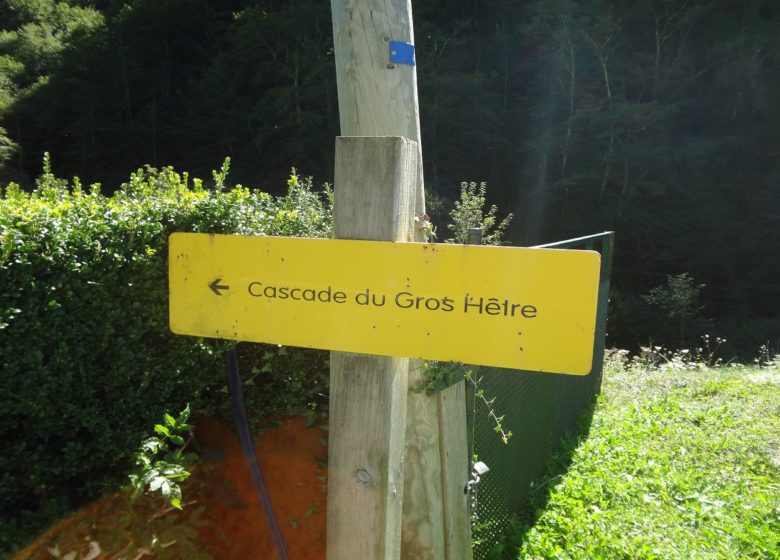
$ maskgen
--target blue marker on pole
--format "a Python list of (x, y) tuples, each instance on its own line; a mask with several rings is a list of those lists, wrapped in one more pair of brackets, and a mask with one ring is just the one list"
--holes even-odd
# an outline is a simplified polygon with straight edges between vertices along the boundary
[(414, 51), (415, 47), (412, 44), (400, 41), (389, 41), (389, 46), (390, 60), (392, 63), (405, 64), (413, 66), (415, 65)]

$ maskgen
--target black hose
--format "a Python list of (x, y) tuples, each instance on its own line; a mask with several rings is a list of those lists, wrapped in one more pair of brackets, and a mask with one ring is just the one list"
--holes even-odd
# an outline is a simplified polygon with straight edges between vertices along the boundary
[(237, 354), (235, 347), (227, 351), (227, 362), (228, 382), (233, 408), (236, 427), (245, 456), (248, 460), (253, 481), (263, 509), (265, 514), (266, 520), (274, 542), (279, 560), (289, 560), (289, 556), (279, 524), (274, 512), (270, 498), (256, 455), (253, 439), (249, 430), (243, 396), (241, 380), (239, 374)]

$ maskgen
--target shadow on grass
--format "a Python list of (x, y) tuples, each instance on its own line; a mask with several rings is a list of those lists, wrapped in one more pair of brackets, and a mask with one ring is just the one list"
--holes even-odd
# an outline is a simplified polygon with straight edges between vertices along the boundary
[(487, 560), (516, 560), (518, 551), (524, 543), (529, 532), (546, 510), (551, 493), (557, 484), (566, 474), (573, 460), (573, 455), (583, 441), (588, 438), (597, 400), (595, 396), (582, 413), (572, 428), (566, 431), (558, 442), (558, 446), (552, 450), (544, 468), (544, 473), (533, 479), (526, 493), (521, 499), (519, 512), (509, 519), (500, 537), (483, 558)]

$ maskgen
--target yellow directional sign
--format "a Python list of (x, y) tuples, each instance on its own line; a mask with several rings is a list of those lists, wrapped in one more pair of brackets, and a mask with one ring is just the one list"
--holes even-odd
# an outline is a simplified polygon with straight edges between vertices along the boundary
[(587, 251), (457, 245), (177, 233), (170, 236), (170, 326), (174, 333), (363, 353), (451, 361), (548, 372), (584, 375), (591, 371), (600, 263), (599, 253)]

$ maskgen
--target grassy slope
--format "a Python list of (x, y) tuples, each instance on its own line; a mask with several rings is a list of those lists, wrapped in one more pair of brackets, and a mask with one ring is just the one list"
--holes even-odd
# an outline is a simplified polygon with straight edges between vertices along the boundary
[[(780, 559), (780, 367), (702, 369), (677, 363), (654, 369), (639, 363), (612, 365), (605, 374), (604, 391), (596, 407), (588, 438), (572, 443), (550, 472), (562, 473), (542, 481), (532, 498), (537, 510), (533, 526), (518, 527), (514, 537), (522, 540), (518, 558), (605, 559)], [(570, 460), (572, 464), (564, 471), (560, 463)]]

